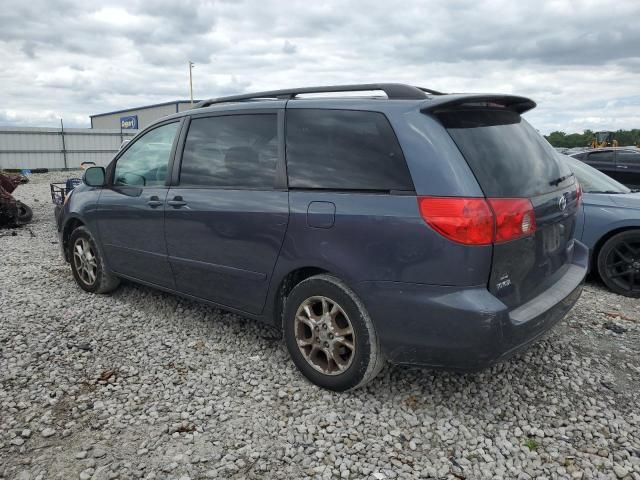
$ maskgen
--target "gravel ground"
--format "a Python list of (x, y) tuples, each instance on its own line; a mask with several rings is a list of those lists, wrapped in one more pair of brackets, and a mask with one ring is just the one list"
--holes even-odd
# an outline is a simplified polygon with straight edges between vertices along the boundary
[(47, 183), (70, 174), (33, 175), (30, 183), (19, 188), (16, 196), (34, 207), (35, 221), (26, 229), (0, 232), (0, 479), (145, 478), (149, 479), (250, 478), (431, 478), (446, 479), (523, 478), (611, 478), (640, 479), (640, 301), (616, 296), (591, 282), (574, 310), (546, 339), (512, 360), (480, 373), (465, 375), (431, 370), (388, 367), (367, 388), (344, 394), (328, 393), (308, 383), (296, 371), (276, 331), (257, 322), (127, 282), (111, 296), (95, 296), (80, 291), (59, 254)]

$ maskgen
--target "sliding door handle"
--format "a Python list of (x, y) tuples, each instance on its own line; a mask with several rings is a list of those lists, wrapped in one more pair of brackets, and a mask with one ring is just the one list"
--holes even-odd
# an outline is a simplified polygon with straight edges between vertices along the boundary
[(187, 201), (186, 203), (181, 196), (175, 196), (173, 199), (168, 201), (167, 204), (175, 208), (179, 208), (187, 205)]

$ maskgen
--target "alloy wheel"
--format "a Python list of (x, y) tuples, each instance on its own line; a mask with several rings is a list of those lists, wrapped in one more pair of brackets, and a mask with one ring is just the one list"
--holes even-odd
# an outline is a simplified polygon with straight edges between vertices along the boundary
[(343, 308), (336, 302), (325, 296), (314, 296), (308, 298), (301, 303), (295, 315), (295, 337), (299, 349), (306, 361), (316, 370), (326, 375), (338, 375), (347, 370), (353, 361), (356, 347), (353, 327)]
[(73, 247), (73, 251), (74, 265), (81, 280), (88, 285), (92, 285), (96, 281), (98, 268), (95, 253), (90, 243), (86, 238), (80, 237), (76, 241)]
[(640, 238), (636, 239), (622, 241), (615, 245), (608, 254), (606, 258), (606, 274), (608, 278), (622, 289), (631, 292), (636, 292), (640, 291)]

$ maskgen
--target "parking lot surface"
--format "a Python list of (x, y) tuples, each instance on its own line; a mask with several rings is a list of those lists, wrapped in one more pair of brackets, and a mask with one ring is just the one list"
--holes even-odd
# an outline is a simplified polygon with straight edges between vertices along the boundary
[(0, 230), (0, 479), (68, 479), (331, 478), (374, 479), (409, 478), (460, 479), (511, 478), (605, 478), (640, 479), (640, 301), (614, 295), (595, 282), (588, 283), (578, 304), (555, 330), (525, 353), (483, 372), (468, 374), (388, 366), (367, 388), (342, 394), (326, 392), (305, 381), (292, 364), (277, 331), (263, 324), (128, 282), (110, 296), (89, 295), (74, 284), (70, 269), (60, 256), (49, 193), (49, 181), (66, 179), (70, 173), (32, 175), (30, 183), (19, 187), (15, 196), (34, 208), (34, 223), (17, 231)]

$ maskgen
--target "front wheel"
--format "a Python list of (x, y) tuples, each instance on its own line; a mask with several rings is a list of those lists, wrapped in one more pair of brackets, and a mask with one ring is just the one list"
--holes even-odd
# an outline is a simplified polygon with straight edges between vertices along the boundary
[(73, 275), (77, 283), (83, 290), (93, 293), (107, 293), (117, 288), (120, 282), (116, 276), (106, 270), (104, 261), (95, 241), (90, 232), (86, 227), (78, 227), (71, 234), (69, 242), (69, 256)]
[(352, 290), (347, 287), (341, 280), (329, 275), (317, 275), (304, 280), (293, 289), (286, 300), (283, 319), (286, 344), (293, 361), (306, 378), (317, 385), (331, 390), (342, 391), (360, 387), (372, 380), (380, 371), (384, 362), (375, 328), (364, 306)]
[(630, 297), (640, 297), (640, 230), (633, 230), (619, 233), (608, 239), (599, 252), (597, 262), (598, 273), (609, 289), (618, 294)]

